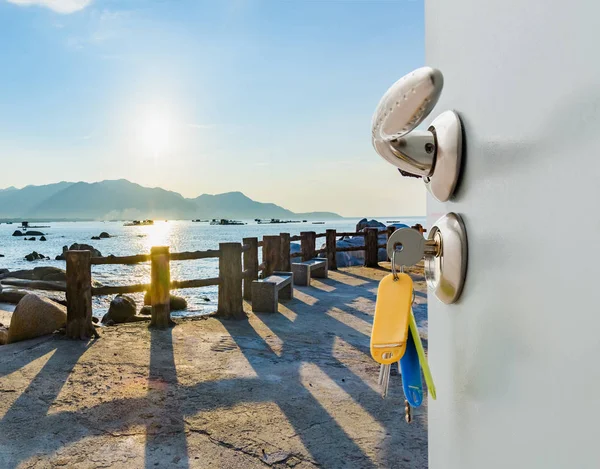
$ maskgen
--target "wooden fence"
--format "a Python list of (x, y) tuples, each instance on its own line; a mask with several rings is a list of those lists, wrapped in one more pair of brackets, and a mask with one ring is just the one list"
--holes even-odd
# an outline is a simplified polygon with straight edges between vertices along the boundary
[[(219, 243), (219, 250), (171, 253), (168, 246), (153, 247), (150, 253), (126, 256), (91, 257), (91, 251), (66, 251), (66, 282), (20, 280), (7, 278), (0, 281), (4, 285), (40, 290), (65, 292), (67, 303), (67, 322), (66, 333), (68, 337), (84, 339), (96, 334), (92, 321), (92, 297), (105, 295), (149, 292), (152, 308), (150, 326), (164, 328), (172, 324), (170, 317), (170, 290), (218, 285), (218, 306), (216, 315), (225, 318), (244, 318), (243, 300), (252, 301), (251, 281), (258, 279), (261, 272), (264, 279), (275, 271), (290, 271), (292, 259), (299, 258), (303, 261), (309, 260), (320, 254), (325, 254), (330, 270), (337, 270), (336, 252), (365, 251), (365, 267), (378, 267), (378, 249), (386, 246), (378, 241), (380, 234), (386, 233), (389, 239), (394, 230), (393, 226), (385, 230), (370, 227), (361, 232), (339, 232), (329, 229), (324, 233), (304, 232), (294, 237), (287, 233), (271, 236), (264, 236), (262, 242), (255, 238), (244, 238), (242, 243)], [(92, 280), (92, 265), (131, 265), (150, 262), (151, 268), (150, 283), (144, 284), (101, 286), (94, 287)], [(205, 259), (219, 258), (219, 276), (214, 278), (183, 280), (171, 280), (170, 262)], [(365, 236), (364, 246), (337, 248), (337, 237)], [(300, 241), (302, 251), (291, 254), (291, 243), (295, 241)], [(325, 237), (325, 248), (316, 249), (316, 239)], [(262, 248), (262, 263), (259, 264), (258, 248)], [(413, 227), (423, 232), (422, 227)]]

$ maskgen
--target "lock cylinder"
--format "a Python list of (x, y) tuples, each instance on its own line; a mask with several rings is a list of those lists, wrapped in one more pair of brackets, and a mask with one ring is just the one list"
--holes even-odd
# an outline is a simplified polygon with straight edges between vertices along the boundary
[(404, 266), (414, 265), (423, 260), (426, 280), (429, 287), (442, 302), (449, 304), (456, 302), (460, 297), (465, 282), (467, 266), (467, 238), (466, 229), (461, 216), (455, 213), (448, 213), (435, 222), (426, 240), (418, 231), (411, 228), (402, 228), (394, 231), (387, 241), (387, 249), (388, 257), (392, 260), (394, 271)]

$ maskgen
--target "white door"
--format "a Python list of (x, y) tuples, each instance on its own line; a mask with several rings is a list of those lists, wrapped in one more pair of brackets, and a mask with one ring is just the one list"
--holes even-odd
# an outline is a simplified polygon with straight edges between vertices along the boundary
[(428, 224), (450, 210), (463, 215), (469, 238), (469, 263), (465, 288), (458, 305), (444, 305), (430, 294), (429, 327), (429, 353), (439, 398), (429, 403), (430, 467), (434, 469), (547, 468), (600, 468), (600, 250), (597, 245), (600, 221), (600, 3), (589, 1), (499, 0), (426, 0), (426, 64), (442, 70), (445, 84), (440, 101), (429, 120), (445, 109), (455, 109), (462, 117), (466, 141), (465, 166), (461, 184), (453, 200), (444, 204), (428, 199)]

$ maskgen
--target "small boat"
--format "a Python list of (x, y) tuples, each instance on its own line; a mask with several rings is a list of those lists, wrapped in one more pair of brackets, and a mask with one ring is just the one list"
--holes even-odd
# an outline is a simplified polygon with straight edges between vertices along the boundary
[(213, 219), (210, 223), (210, 225), (245, 225), (246, 223), (240, 221), (224, 219)]
[(154, 221), (152, 220), (141, 220), (143, 221), (138, 220), (134, 220), (134, 221), (126, 223), (122, 226), (149, 226), (154, 225)]
[(325, 224), (325, 222), (319, 221), (315, 221), (317, 222), (312, 222), (312, 224)]
[(296, 223), (300, 223), (300, 221), (292, 220), (283, 220), (273, 218), (269, 220), (265, 219), (255, 219), (255, 221), (259, 224), (279, 224)]
[[(23, 229), (33, 229), (46, 228), (50, 228), (50, 226), (41, 225), (37, 226), (33, 225), (29, 225), (29, 222), (27, 221), (23, 221), (20, 228)], [(12, 224), (12, 222), (9, 223)]]

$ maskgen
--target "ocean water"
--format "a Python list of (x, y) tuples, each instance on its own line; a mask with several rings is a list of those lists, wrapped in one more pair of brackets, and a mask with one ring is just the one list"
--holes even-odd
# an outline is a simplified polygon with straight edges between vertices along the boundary
[[(19, 224), (0, 224), (0, 253), (6, 257), (0, 257), (0, 268), (7, 268), (11, 270), (28, 269), (38, 266), (55, 266), (65, 269), (65, 262), (53, 259), (62, 252), (62, 247), (77, 243), (91, 244), (105, 256), (112, 254), (118, 256), (149, 253), (151, 246), (168, 245), (172, 252), (218, 249), (219, 242), (240, 242), (245, 237), (256, 237), (260, 239), (265, 235), (275, 235), (283, 232), (297, 235), (304, 231), (324, 232), (327, 228), (339, 231), (354, 231), (358, 219), (340, 219), (319, 224), (305, 223), (275, 224), (258, 224), (248, 220), (246, 225), (232, 226), (216, 226), (188, 221), (157, 221), (151, 226), (125, 227), (122, 222), (66, 222), (32, 223), (32, 225), (48, 225), (48, 228), (29, 228), (45, 233), (47, 241), (26, 241), (21, 237), (13, 237), (12, 233), (19, 228)], [(150, 263), (128, 266), (116, 265), (92, 266), (92, 278), (106, 285), (124, 285), (150, 282)], [(215, 311), (217, 307), (217, 286), (195, 289), (182, 289), (173, 292), (186, 298), (188, 302), (188, 310), (173, 313), (174, 316), (206, 314)], [(171, 280), (181, 280), (218, 277), (218, 259), (204, 259), (193, 261), (172, 261), (171, 266)], [(93, 298), (94, 315), (100, 317), (107, 311), (112, 295)], [(426, 217), (377, 217), (379, 221), (395, 220), (410, 225), (420, 223), (425, 226)], [(52, 259), (27, 262), (23, 257), (34, 250)], [(110, 239), (95, 240), (89, 239), (104, 231), (112, 235)], [(142, 305), (143, 294), (134, 294), (137, 304)], [(317, 249), (324, 243), (324, 238), (318, 238)]]

